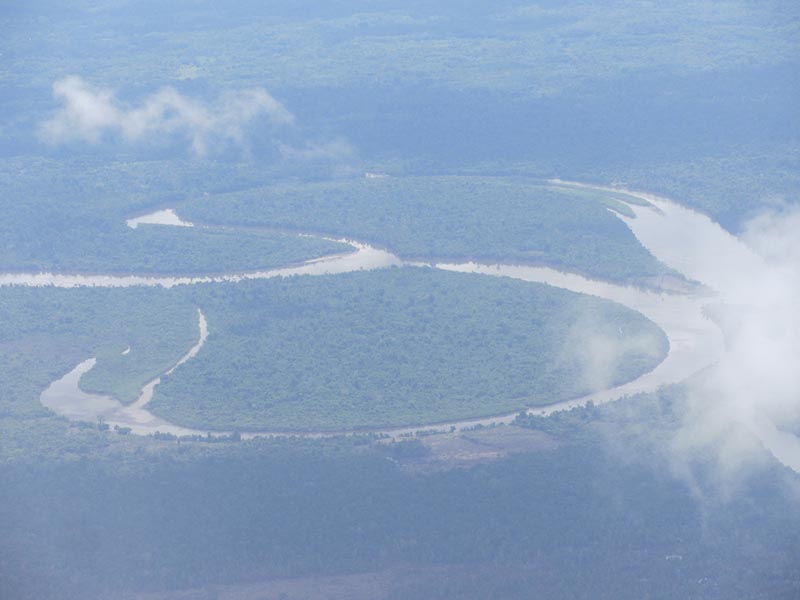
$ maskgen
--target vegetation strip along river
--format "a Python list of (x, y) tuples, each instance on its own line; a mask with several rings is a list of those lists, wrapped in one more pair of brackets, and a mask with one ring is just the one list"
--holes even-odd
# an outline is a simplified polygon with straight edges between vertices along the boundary
[[(614, 301), (642, 314), (657, 324), (667, 335), (670, 346), (667, 356), (655, 369), (625, 384), (570, 400), (528, 410), (532, 414), (545, 415), (590, 403), (600, 404), (638, 393), (653, 392), (663, 385), (678, 383), (718, 361), (724, 352), (722, 332), (704, 313), (704, 307), (713, 302), (716, 295), (662, 293), (617, 285), (543, 267), (499, 264), (457, 263), (407, 263), (390, 252), (350, 240), (342, 240), (355, 248), (352, 253), (313, 260), (295, 267), (215, 276), (179, 277), (40, 274), (0, 274), (0, 285), (52, 286), (63, 287), (93, 286), (104, 287), (154, 286), (168, 287), (213, 282), (229, 282), (304, 274), (312, 275), (333, 274), (406, 265), (427, 266), (445, 270), (506, 277), (545, 284)], [(589, 189), (627, 195), (638, 200), (629, 204), (637, 217), (632, 218), (617, 214), (628, 226), (646, 249), (668, 266), (718, 292), (723, 292), (731, 274), (710, 265), (697, 265), (694, 245), (680, 242), (688, 233), (705, 241), (710, 239), (728, 252), (735, 252), (742, 260), (755, 261), (759, 260), (737, 240), (708, 218), (665, 199), (642, 193), (552, 179), (553, 186)], [(146, 407), (160, 378), (147, 382), (135, 404), (125, 406), (109, 396), (84, 393), (79, 386), (80, 377), (94, 366), (96, 359), (88, 359), (42, 392), (41, 402), (55, 412), (68, 418), (90, 421), (101, 419), (111, 426), (130, 429), (134, 434), (170, 433), (176, 435), (203, 435), (207, 432), (170, 423), (151, 414)], [(419, 432), (432, 433), (466, 430), (478, 426), (512, 422), (518, 413), (439, 423), (368, 431), (396, 438), (412, 436)], [(766, 422), (753, 431), (781, 461), (799, 471), (800, 441)], [(127, 221), (134, 228), (140, 223), (192, 226), (168, 209)], [(353, 431), (321, 432), (250, 431), (241, 433), (244, 438), (267, 435), (317, 437), (346, 434)], [(204, 315), (198, 310), (200, 336), (198, 342), (168, 373), (200, 351), (207, 333)]]

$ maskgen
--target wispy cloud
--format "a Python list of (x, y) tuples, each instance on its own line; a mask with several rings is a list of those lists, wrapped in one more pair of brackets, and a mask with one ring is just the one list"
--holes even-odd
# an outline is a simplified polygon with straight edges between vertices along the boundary
[(764, 446), (782, 462), (800, 472), (800, 440), (791, 432), (800, 426), (800, 251), (800, 208), (784, 208), (766, 212), (746, 224), (741, 239), (759, 260), (737, 261), (717, 248), (706, 248), (705, 253), (716, 255), (720, 270), (736, 274), (720, 292), (719, 301), (710, 307), (710, 312), (725, 332), (725, 353), (720, 363), (689, 387), (689, 410), (673, 446), (684, 455), (710, 450), (715, 453), (724, 473), (734, 473), (764, 454), (757, 450)]
[(598, 314), (584, 312), (572, 325), (560, 352), (561, 360), (574, 363), (580, 367), (576, 374), (576, 383), (588, 393), (594, 393), (619, 385), (621, 379), (625, 379), (625, 370), (634, 361), (657, 364), (668, 348), (668, 341), (658, 329), (647, 329), (644, 323), (626, 323), (624, 328), (621, 324), (612, 323), (598, 324)]
[[(800, 474), (800, 258), (800, 205), (775, 203), (744, 225), (742, 234), (736, 238), (706, 216), (662, 199), (641, 195), (655, 203), (659, 210), (634, 207), (638, 218), (626, 220), (638, 239), (664, 264), (707, 286), (706, 292), (687, 303), (675, 303), (671, 318), (692, 325), (698, 302), (703, 303), (703, 312), (723, 330), (724, 349), (713, 343), (699, 347), (714, 353), (714, 363), (686, 380), (682, 389), (665, 391), (671, 401), (662, 405), (644, 403), (640, 410), (635, 399), (617, 407), (619, 420), (609, 444), (621, 458), (632, 459), (628, 443), (620, 444), (617, 437), (636, 440), (636, 444), (653, 444), (650, 448), (662, 450), (668, 465), (691, 486), (701, 479), (714, 482), (722, 492), (735, 492), (738, 482), (750, 475), (756, 467), (775, 464), (775, 459)], [(615, 363), (618, 351), (601, 339), (586, 346), (585, 353), (610, 356), (591, 363), (585, 377), (601, 385)], [(671, 342), (690, 347), (693, 325)]]
[(54, 96), (64, 104), (53, 117), (42, 124), (40, 133), (46, 141), (56, 144), (77, 140), (95, 143), (108, 135), (117, 135), (130, 142), (145, 141), (157, 141), (170, 136), (183, 136), (189, 141), (193, 151), (201, 155), (207, 152), (210, 144), (219, 141), (242, 143), (246, 136), (246, 126), (259, 117), (263, 117), (276, 126), (293, 124), (295, 118), (283, 105), (263, 89), (258, 88), (223, 94), (214, 104), (205, 104), (187, 97), (170, 87), (163, 88), (147, 97), (137, 106), (125, 106), (112, 90), (93, 86), (78, 76), (69, 76), (56, 81), (53, 86)]

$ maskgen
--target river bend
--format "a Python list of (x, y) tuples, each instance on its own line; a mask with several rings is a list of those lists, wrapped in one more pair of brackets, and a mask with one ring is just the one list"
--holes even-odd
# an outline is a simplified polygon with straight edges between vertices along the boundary
[[(210, 276), (165, 277), (137, 275), (117, 276), (98, 274), (72, 275), (52, 273), (20, 274), (0, 274), (0, 286), (9, 285), (70, 287), (85, 286), (111, 287), (188, 285), (213, 282), (230, 282), (305, 274), (321, 275), (408, 265), (421, 266), (537, 282), (617, 302), (646, 316), (664, 331), (669, 341), (668, 355), (656, 368), (636, 379), (616, 387), (555, 404), (528, 409), (531, 414), (546, 415), (591, 403), (600, 404), (638, 393), (653, 392), (661, 386), (680, 382), (717, 362), (725, 351), (721, 329), (704, 315), (704, 308), (716, 295), (662, 293), (617, 285), (543, 267), (500, 264), (456, 263), (407, 263), (387, 251), (344, 238), (353, 249), (350, 253), (316, 259), (294, 267)], [(654, 256), (686, 277), (722, 294), (738, 283), (736, 274), (719, 268), (719, 261), (698, 259), (698, 240), (702, 240), (704, 250), (711, 242), (718, 251), (752, 264), (760, 260), (739, 241), (705, 216), (665, 199), (643, 193), (552, 179), (551, 185), (569, 188), (582, 187), (628, 195), (646, 201), (649, 205), (629, 204), (637, 217), (629, 218), (615, 213)], [(88, 359), (49, 386), (41, 395), (41, 402), (56, 413), (71, 419), (90, 421), (102, 420), (113, 427), (130, 428), (132, 433), (145, 435), (159, 432), (180, 435), (205, 435), (207, 431), (188, 428), (163, 420), (148, 411), (147, 406), (161, 377), (146, 383), (134, 404), (125, 406), (108, 396), (83, 392), (79, 386), (80, 377), (94, 366), (96, 359)], [(423, 431), (428, 433), (464, 430), (480, 425), (511, 423), (518, 413), (416, 426), (376, 429), (371, 432), (397, 438)], [(762, 423), (754, 432), (781, 461), (799, 470), (800, 443), (796, 437), (777, 430), (771, 423)], [(144, 223), (174, 226), (194, 226), (170, 210), (162, 210), (127, 221), (132, 228)], [(172, 372), (199, 352), (209, 332), (203, 313), (198, 310), (198, 341), (165, 375)], [(241, 433), (244, 438), (267, 435), (319, 437), (352, 432), (287, 432), (253, 431)]]

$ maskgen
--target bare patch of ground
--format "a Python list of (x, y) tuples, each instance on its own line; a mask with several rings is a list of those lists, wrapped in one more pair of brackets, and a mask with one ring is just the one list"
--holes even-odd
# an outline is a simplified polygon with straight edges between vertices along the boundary
[[(501, 425), (496, 427), (479, 428), (474, 430), (416, 437), (416, 442), (421, 447), (416, 451), (403, 451), (390, 454), (392, 458), (404, 467), (412, 470), (427, 471), (437, 471), (469, 467), (473, 465), (501, 459), (519, 453), (552, 450), (560, 444), (556, 438), (544, 432), (507, 425)], [(391, 441), (387, 449), (391, 450)], [(400, 444), (409, 442), (392, 442)]]

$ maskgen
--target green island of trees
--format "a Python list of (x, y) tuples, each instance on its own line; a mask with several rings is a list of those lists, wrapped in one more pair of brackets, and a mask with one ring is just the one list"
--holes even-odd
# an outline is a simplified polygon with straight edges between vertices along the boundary
[[(657, 192), (705, 212), (733, 233), (761, 211), (796, 207), (800, 196), (800, 120), (798, 116), (800, 5), (796, 0), (704, 2), (522, 2), (511, 0), (374, 2), (303, 0), (210, 2), (48, 0), (3, 3), (0, 82), (0, 268), (172, 273), (261, 268), (329, 251), (317, 241), (287, 237), (280, 256), (266, 235), (125, 227), (126, 218), (166, 207), (215, 223), (230, 219), (348, 235), (390, 247), (404, 257), (543, 263), (614, 280), (649, 281), (655, 263), (601, 204), (625, 212), (612, 194), (567, 197), (511, 176), (569, 179)], [(172, 365), (197, 338), (196, 307), (205, 309), (213, 332), (207, 348), (162, 389), (200, 371), (206, 351), (222, 358), (219, 375), (238, 383), (232, 339), (246, 349), (293, 310), (309, 310), (315, 343), (343, 336), (341, 345), (315, 345), (311, 362), (355, 361), (353, 319), (320, 323), (309, 304), (289, 303), (289, 288), (321, 289), (323, 279), (167, 290), (0, 290), (0, 599), (39, 600), (247, 597), (483, 600), (800, 598), (798, 477), (755, 442), (752, 454), (739, 452), (752, 436), (745, 428), (713, 428), (714, 443), (676, 452), (696, 414), (691, 384), (483, 431), (420, 438), (394, 444), (367, 434), (333, 438), (185, 439), (128, 435), (59, 417), (41, 406), (38, 395), (48, 384), (93, 354), (99, 361), (81, 384), (130, 401), (143, 382)], [(120, 108), (133, 108), (167, 86), (201, 106), (216, 107), (227, 92), (262, 87), (297, 118), (293, 127), (276, 129), (266, 118), (244, 132), (244, 139), (195, 157), (183, 132), (132, 142), (117, 133), (55, 146), (42, 139), (40, 127), (62, 106), (51, 86), (70, 73), (117, 96)], [(547, 436), (548, 446), (468, 463), (456, 459), (427, 472), (434, 446), (488, 432), (499, 437)], [(481, 324), (535, 329), (536, 305), (484, 309)], [(466, 357), (456, 330), (435, 349)], [(326, 288), (352, 300), (355, 275)], [(476, 303), (503, 298), (483, 279)], [(461, 310), (456, 298), (432, 316)], [(508, 349), (524, 349), (526, 341), (505, 337)], [(366, 591), (346, 588), (353, 578), (368, 582)], [(364, 172), (386, 173), (389, 179), (361, 179)], [(287, 579), (305, 589), (274, 587)], [(241, 357), (245, 368), (263, 354)], [(470, 368), (489, 371), (481, 359)]]
[[(155, 413), (177, 423), (205, 429), (284, 430), (332, 430), (427, 423), (510, 412), (527, 406), (547, 404), (627, 381), (653, 368), (665, 356), (668, 344), (663, 332), (641, 315), (613, 303), (538, 284), (411, 267), (324, 277), (299, 277), (231, 285), (198, 286), (187, 291), (193, 302), (204, 309), (211, 335), (198, 355), (162, 381), (149, 408)], [(597, 380), (590, 373), (605, 371), (608, 376)]]
[[(39, 394), (50, 382), (66, 373), (81, 361), (94, 356), (98, 359), (97, 365), (82, 378), (81, 385), (85, 390), (109, 393), (125, 403), (136, 399), (142, 385), (174, 364), (198, 340), (197, 309), (172, 290), (144, 288), (109, 289), (85, 288), (72, 289), (8, 287), (0, 295), (0, 389), (0, 417), (39, 418), (49, 413), (39, 402)], [(130, 346), (130, 352), (122, 354)]]
[(513, 263), (545, 265), (614, 281), (642, 283), (666, 273), (668, 269), (643, 248), (626, 226), (606, 209), (609, 205), (620, 211), (630, 210), (612, 195), (583, 190), (559, 190), (520, 178), (442, 176), (438, 177), (362, 178), (298, 184), (290, 183), (198, 198), (182, 206), (179, 213), (191, 220), (234, 225), (264, 225), (291, 230), (319, 232), (335, 236), (349, 236), (381, 246), (387, 246), (403, 258)]
[[(123, 163), (100, 166), (89, 159), (62, 164), (32, 158), (6, 159), (0, 158), (0, 187), (5, 191), (0, 197), (0, 271), (40, 271), (133, 274), (204, 274), (277, 268), (332, 254), (351, 251), (348, 245), (330, 241), (266, 231), (233, 231), (220, 228), (193, 228), (141, 225), (136, 230), (125, 225), (129, 217), (173, 206), (187, 195), (198, 194), (210, 183), (198, 175), (199, 166), (174, 165), (171, 173), (160, 163), (137, 165)], [(218, 177), (220, 169), (208, 168)]]

